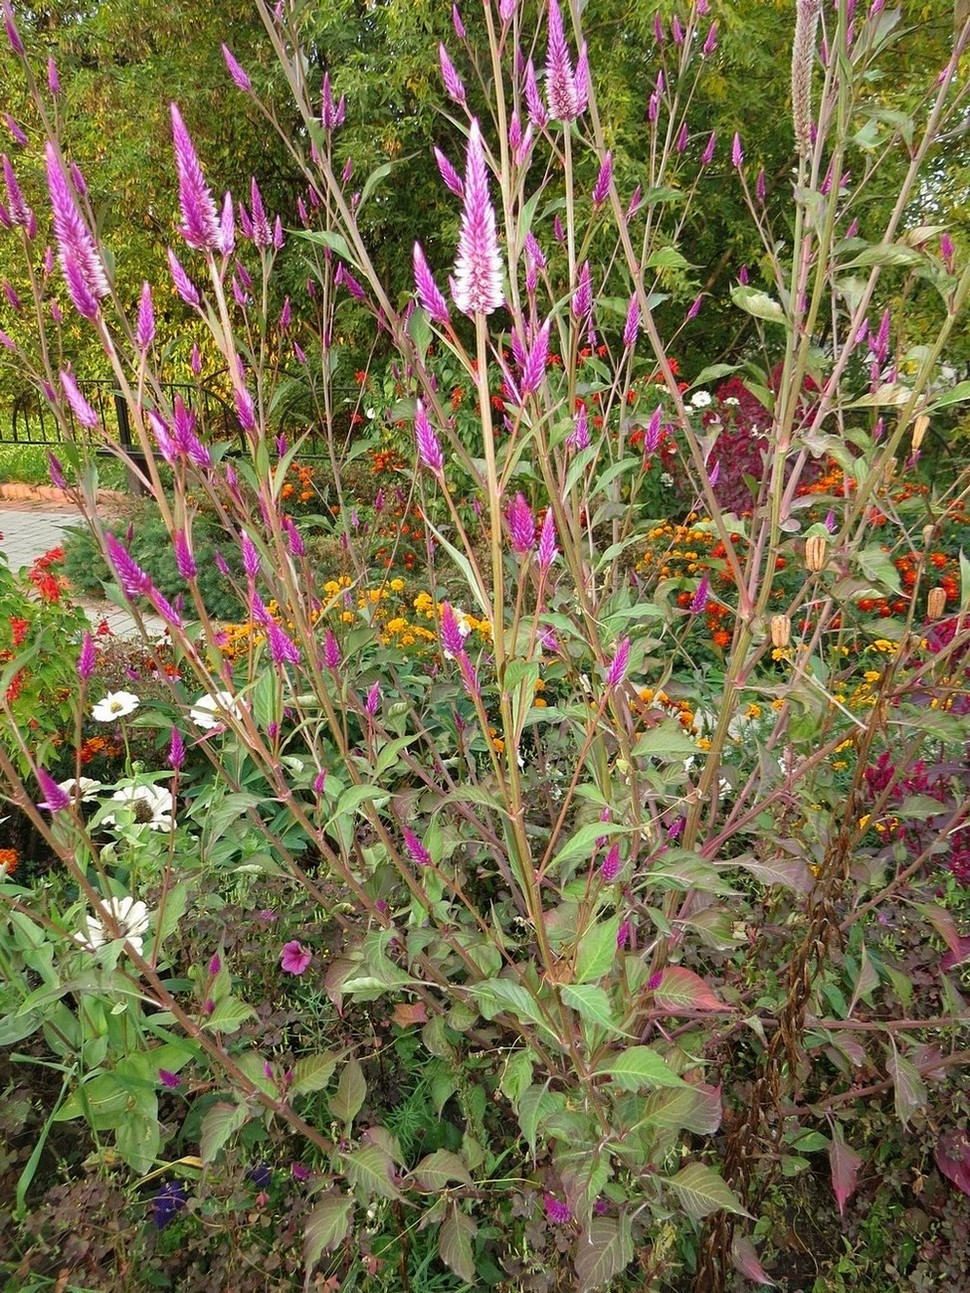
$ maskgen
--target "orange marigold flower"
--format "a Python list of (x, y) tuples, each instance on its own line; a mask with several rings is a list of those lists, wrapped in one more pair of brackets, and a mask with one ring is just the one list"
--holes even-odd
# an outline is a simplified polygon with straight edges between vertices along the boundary
[(16, 849), (0, 849), (0, 877), (12, 875), (17, 868), (19, 860), (19, 855)]
[(731, 641), (732, 635), (727, 630), (719, 629), (712, 634), (712, 640), (715, 645), (723, 649), (729, 646)]

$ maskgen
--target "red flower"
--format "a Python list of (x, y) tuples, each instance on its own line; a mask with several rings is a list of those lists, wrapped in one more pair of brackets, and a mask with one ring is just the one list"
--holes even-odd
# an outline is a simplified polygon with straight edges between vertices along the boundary
[(16, 648), (23, 644), (30, 628), (30, 624), (28, 620), (14, 616), (9, 620), (13, 635), (13, 646)]

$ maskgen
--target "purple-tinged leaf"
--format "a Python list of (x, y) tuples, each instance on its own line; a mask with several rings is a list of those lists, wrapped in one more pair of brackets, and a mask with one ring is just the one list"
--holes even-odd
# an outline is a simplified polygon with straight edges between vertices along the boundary
[(684, 1010), (724, 1010), (728, 1008), (701, 977), (689, 969), (679, 966), (669, 966), (662, 971), (659, 983), (654, 990), (654, 1003), (674, 1014)]
[(665, 1183), (675, 1192), (684, 1210), (692, 1220), (698, 1221), (721, 1209), (744, 1217), (749, 1215), (732, 1189), (714, 1169), (698, 1162), (689, 1164)]
[(736, 1231), (732, 1239), (731, 1252), (731, 1261), (736, 1270), (747, 1279), (762, 1285), (775, 1286), (775, 1282), (768, 1276), (760, 1262), (753, 1245), (747, 1237)]
[(938, 1169), (965, 1194), (970, 1195), (970, 1138), (965, 1128), (954, 1128), (940, 1136), (935, 1151), (935, 1159)]
[(306, 1273), (310, 1273), (322, 1254), (340, 1246), (349, 1234), (354, 1204), (353, 1198), (333, 1190), (320, 1198), (306, 1219), (304, 1227), (304, 1257)]
[(855, 1194), (858, 1172), (863, 1160), (856, 1152), (845, 1143), (837, 1127), (833, 1127), (833, 1134), (829, 1147), (829, 1155), (833, 1188), (841, 1216), (845, 1216), (845, 1203)]
[(618, 1218), (607, 1216), (592, 1216), (587, 1228), (578, 1241), (574, 1259), (579, 1293), (583, 1293), (611, 1285), (632, 1261), (634, 1254), (629, 1218), (625, 1215)]
[(896, 1113), (904, 1127), (908, 1125), (914, 1113), (925, 1105), (927, 1097), (926, 1087), (919, 1073), (913, 1064), (894, 1049), (887, 1061), (887, 1071), (894, 1084), (895, 1103)]
[(474, 1284), (477, 1280), (472, 1245), (472, 1238), (477, 1230), (476, 1222), (454, 1201), (449, 1201), (448, 1214), (440, 1228), (438, 1240), (438, 1250), (441, 1261), (467, 1284)]

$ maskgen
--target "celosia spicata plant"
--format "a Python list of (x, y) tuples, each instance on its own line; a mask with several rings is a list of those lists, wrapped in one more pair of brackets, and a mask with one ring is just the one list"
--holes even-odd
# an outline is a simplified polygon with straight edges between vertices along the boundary
[[(497, 1224), (501, 1262), (513, 1264), (514, 1195), (566, 1235), (572, 1288), (623, 1287), (636, 1252), (644, 1255), (629, 1287), (672, 1288), (674, 1256), (654, 1239), (673, 1215), (694, 1290), (724, 1289), (731, 1264), (751, 1280), (769, 1278), (750, 1240), (750, 1217), (806, 1129), (822, 1139), (840, 1209), (854, 1192), (853, 1065), (864, 1062), (908, 1122), (941, 1069), (910, 1037), (951, 1035), (964, 1010), (943, 968), (939, 999), (873, 1004), (872, 960), (841, 957), (843, 939), (876, 940), (879, 906), (904, 899), (961, 957), (961, 937), (922, 890), (922, 862), (965, 825), (965, 803), (937, 800), (922, 820), (920, 864), (889, 874), (869, 823), (894, 807), (893, 786), (873, 787), (871, 768), (896, 745), (910, 767), (928, 742), (964, 749), (951, 687), (968, 640), (964, 591), (951, 638), (926, 654), (915, 595), (891, 630), (875, 627), (859, 603), (899, 577), (872, 530), (918, 419), (939, 411), (930, 388), (939, 354), (964, 315), (970, 268), (932, 236), (906, 240), (905, 216), (936, 142), (965, 112), (968, 87), (957, 73), (968, 27), (913, 123), (883, 122), (885, 147), (904, 134), (912, 160), (887, 223), (869, 228), (866, 180), (843, 182), (847, 151), (890, 30), (878, 7), (799, 5), (793, 35), (794, 191), (785, 229), (770, 228), (741, 126), (723, 180), (742, 187), (764, 246), (764, 281), (738, 281), (731, 296), (761, 338), (732, 397), (758, 402), (758, 432), (685, 391), (654, 307), (671, 245), (690, 225), (669, 194), (713, 158), (715, 141), (690, 119), (692, 90), (716, 48), (716, 26), (699, 0), (658, 33), (640, 188), (621, 193), (576, 9), (486, 4), (482, 50), (471, 49), (458, 10), (438, 61), (449, 112), (466, 137), (463, 167), (436, 156), (459, 230), (451, 257), (413, 245), (414, 296), (400, 309), (378, 277), (356, 217), (364, 189), (331, 148), (346, 109), (329, 78), (310, 84), (297, 11), (259, 2), (263, 22), (301, 118), (287, 143), (306, 183), (300, 229), (266, 211), (257, 186), (218, 203), (177, 105), (171, 111), (180, 221), (168, 253), (172, 287), (223, 358), (245, 449), (230, 462), (182, 406), (167, 403), (150, 344), (152, 284), (126, 319), (58, 138), (47, 147), (52, 226), (70, 307), (98, 334), (128, 407), (143, 479), (165, 524), (183, 586), (172, 600), (97, 518), (88, 484), (77, 490), (125, 600), (164, 618), (180, 664), (158, 718), (185, 798), (170, 827), (199, 840), (200, 868), (178, 886), (132, 825), (131, 899), (161, 913), (115, 960), (102, 994), (131, 992), (165, 1013), (181, 1063), (190, 1057), (222, 1095), (201, 1117), (199, 1153), (210, 1164), (260, 1118), (298, 1141), (316, 1176), (304, 1261), (341, 1279), (380, 1200), (418, 1210), (446, 1267), (471, 1284)], [(229, 966), (181, 973), (178, 924), (164, 909), (215, 900), (227, 856), (286, 883), (334, 923), (340, 947), (324, 958), (317, 930), (278, 931), (282, 973), (327, 996), (339, 1015), (355, 1003), (392, 1002), (427, 1057), (453, 1067), (461, 1127), (455, 1148), (408, 1155), (382, 1120), (368, 1058), (320, 1044), (281, 1077), (260, 1050), (226, 1040), (254, 1017)], [(423, 525), (428, 651), (409, 655), (374, 609), (371, 566), (326, 377), (341, 309), (364, 314), (393, 356), (393, 421), (406, 423), (402, 487)], [(322, 361), (304, 380), (325, 428), (346, 575), (323, 578), (284, 492), (299, 440), (275, 420), (280, 374), (261, 338), (272, 335)], [(32, 758), (40, 795), (0, 749), (0, 768), (118, 949), (103, 839)], [(251, 625), (241, 644), (211, 618), (191, 552), (192, 523), (203, 503), (243, 562), (237, 585)], [(891, 322), (870, 332), (890, 290), (885, 269), (917, 264), (948, 301), (940, 336), (910, 355), (895, 352)], [(663, 522), (648, 482), (666, 441), (676, 465), (684, 522), (683, 586), (637, 557)], [(268, 288), (283, 241), (298, 239), (310, 269), (315, 311), (270, 318)], [(31, 374), (66, 430), (84, 398), (67, 369)], [(934, 528), (899, 517), (897, 542), (913, 555), (914, 588), (929, 587)], [(129, 1041), (141, 1064), (176, 1072), (145, 1015)], [(698, 667), (692, 644), (710, 618), (725, 622), (715, 669)], [(62, 917), (41, 920), (68, 974), (78, 951)], [(852, 486), (811, 494), (822, 457), (835, 460)], [(102, 1127), (139, 1175), (150, 1167), (120, 1127)], [(247, 70), (226, 55), (231, 83), (252, 96)], [(727, 1059), (742, 1034), (751, 1060), (744, 1074)], [(491, 1098), (479, 1112), (466, 1094), (470, 1073)], [(207, 762), (187, 785), (185, 746)], [(943, 488), (942, 506), (967, 490), (965, 474)], [(823, 530), (825, 560), (805, 561)], [(468, 392), (461, 419), (448, 391)], [(468, 87), (488, 85), (482, 109)]]

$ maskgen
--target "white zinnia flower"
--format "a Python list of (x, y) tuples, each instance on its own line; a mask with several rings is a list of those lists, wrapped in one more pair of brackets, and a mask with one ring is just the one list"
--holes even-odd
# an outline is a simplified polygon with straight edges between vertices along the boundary
[(698, 390), (692, 396), (690, 402), (691, 406), (696, 409), (700, 409), (708, 407), (712, 402), (712, 397), (710, 393), (704, 390)]
[[(173, 823), (173, 813), (174, 803), (172, 793), (164, 787), (148, 784), (138, 784), (123, 787), (112, 794), (112, 801), (130, 810), (135, 824), (147, 825), (153, 830), (171, 830)], [(115, 813), (108, 813), (101, 820), (104, 825), (117, 825), (117, 817)]]
[[(120, 937), (125, 939), (139, 956), (143, 953), (142, 935), (148, 930), (149, 916), (146, 904), (129, 896), (105, 899), (103, 904), (117, 925)], [(94, 951), (116, 937), (107, 929), (98, 917), (86, 914), (81, 921), (80, 931), (72, 937), (87, 950)]]
[(224, 725), (227, 719), (241, 720), (242, 714), (241, 708), (232, 693), (222, 689), (213, 695), (204, 695), (195, 702), (189, 712), (189, 716), (198, 727), (208, 730)]
[(132, 693), (123, 691), (109, 693), (92, 708), (92, 717), (99, 722), (108, 723), (131, 714), (139, 705), (139, 698)]
[(59, 787), (73, 799), (79, 798), (81, 802), (96, 800), (98, 791), (102, 790), (102, 783), (95, 779), (82, 776), (77, 778), (70, 778), (59, 783)]

